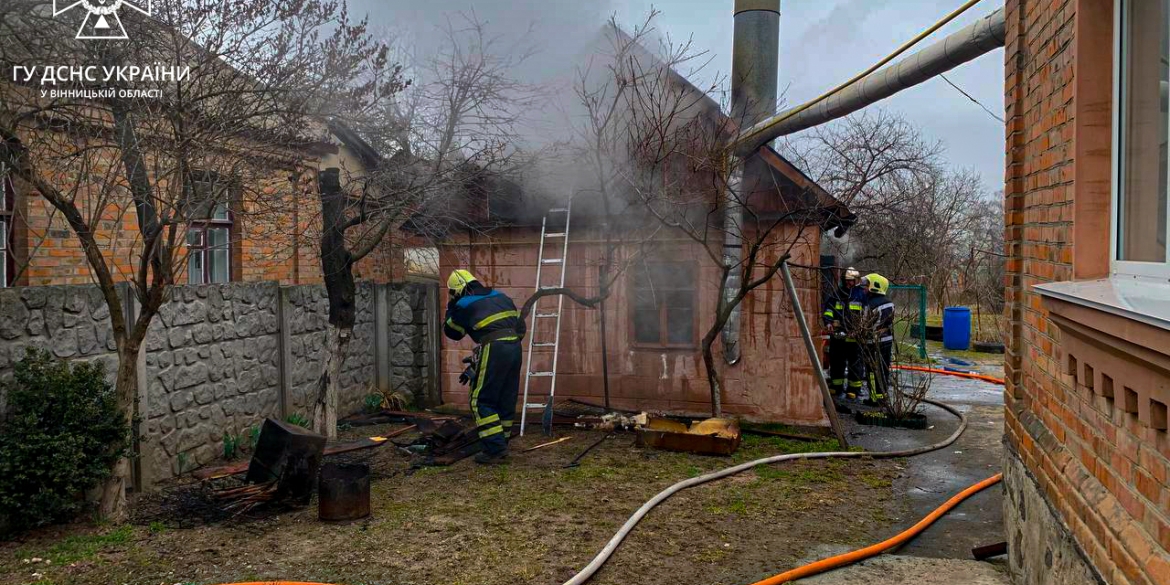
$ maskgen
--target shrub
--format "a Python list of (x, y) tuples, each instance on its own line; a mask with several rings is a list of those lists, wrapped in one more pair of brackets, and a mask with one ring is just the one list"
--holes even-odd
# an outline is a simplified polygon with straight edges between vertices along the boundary
[(285, 418), (285, 422), (305, 428), (309, 428), (311, 421), (302, 414), (294, 412), (290, 414)]
[(101, 364), (80, 362), (72, 364), (55, 359), (47, 352), (29, 349), (25, 357), (15, 365), (13, 379), (3, 385), (7, 392), (8, 418), (0, 424), (0, 510), (6, 511), (8, 530), (20, 530), (72, 519), (85, 507), (84, 494), (110, 476), (114, 464), (125, 454), (129, 441), (129, 424), (118, 409), (115, 390), (107, 381)]

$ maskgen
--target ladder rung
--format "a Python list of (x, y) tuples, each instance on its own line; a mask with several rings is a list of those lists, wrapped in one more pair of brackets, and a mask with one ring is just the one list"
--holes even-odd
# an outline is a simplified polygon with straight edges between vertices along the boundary
[(556, 347), (557, 344), (553, 342), (534, 342), (531, 347)]
[(540, 290), (551, 290), (560, 288), (562, 287), (556, 286), (551, 286), (545, 285), (547, 286), (542, 286), (541, 285)]
[(553, 208), (549, 209), (550, 214), (551, 213), (566, 213), (570, 210), (566, 207), (562, 207), (560, 208)]
[(562, 260), (561, 258), (554, 258), (550, 259), (544, 259), (542, 260), (542, 264), (559, 264), (563, 261)]
[(530, 376), (535, 377), (551, 377), (555, 374), (550, 371), (543, 371), (541, 372), (529, 372)]
[(529, 403), (525, 404), (525, 409), (542, 409), (546, 408), (546, 404), (542, 403)]
[(561, 238), (566, 236), (567, 234), (563, 232), (554, 232), (550, 233), (546, 233), (545, 236), (547, 238)]
[(537, 313), (535, 316), (538, 318), (555, 318), (559, 315), (556, 313)]

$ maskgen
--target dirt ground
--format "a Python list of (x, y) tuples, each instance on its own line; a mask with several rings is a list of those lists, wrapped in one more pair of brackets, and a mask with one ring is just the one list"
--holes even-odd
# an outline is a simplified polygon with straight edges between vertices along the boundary
[[(117, 527), (76, 525), (51, 529), (0, 545), (0, 583), (210, 583), (280, 579), (344, 583), (478, 585), (563, 582), (592, 559), (623, 521), (649, 497), (673, 482), (742, 461), (781, 452), (829, 450), (833, 445), (748, 436), (742, 449), (730, 458), (671, 453), (633, 447), (633, 435), (619, 434), (593, 451), (573, 470), (562, 466), (602, 434), (589, 431), (565, 430), (571, 440), (533, 452), (516, 454), (509, 465), (480, 467), (469, 459), (447, 468), (427, 468), (408, 475), (409, 458), (386, 446), (373, 451), (372, 518), (344, 525), (318, 523), (315, 505), (263, 519), (178, 529), (176, 519)], [(897, 522), (892, 485), (905, 468), (905, 461), (840, 460), (796, 463), (758, 470), (688, 490), (662, 504), (640, 525), (593, 582), (603, 584), (701, 582), (707, 584), (749, 583), (787, 568), (819, 544), (860, 545), (885, 537)], [(516, 451), (547, 440), (538, 434), (513, 441)], [(393, 427), (368, 427), (351, 432), (375, 434)]]
[[(373, 469), (371, 518), (351, 524), (325, 524), (316, 520), (316, 505), (245, 519), (201, 525), (182, 513), (151, 517), (158, 495), (138, 501), (138, 521), (118, 527), (83, 524), (51, 528), (0, 544), (0, 583), (203, 584), (277, 579), (359, 584), (483, 585), (563, 582), (588, 563), (632, 512), (650, 497), (673, 482), (744, 461), (778, 453), (835, 450), (835, 441), (803, 442), (749, 435), (733, 457), (709, 457), (636, 448), (632, 434), (619, 434), (594, 449), (576, 469), (563, 466), (604, 433), (558, 428), (567, 441), (525, 454), (522, 449), (548, 441), (538, 433), (514, 440), (510, 464), (484, 468), (467, 459), (452, 466), (411, 471), (411, 458), (388, 446), (340, 457), (368, 461)], [(758, 469), (682, 492), (659, 506), (636, 529), (592, 582), (602, 585), (692, 582), (716, 585), (751, 583), (791, 567), (885, 539), (910, 525), (959, 490), (999, 470), (1003, 389), (986, 383), (939, 376), (930, 396), (956, 406), (971, 418), (970, 430), (953, 447), (907, 460), (839, 460), (798, 462)], [(904, 557), (862, 564), (827, 579), (825, 583), (884, 582), (896, 573), (906, 583), (946, 582), (922, 579), (945, 574), (928, 559), (968, 559), (971, 546), (995, 542), (1002, 534), (1002, 489), (994, 488), (977, 495), (897, 552)], [(926, 432), (847, 425), (850, 442), (871, 451), (893, 450), (936, 441), (950, 434), (958, 422), (937, 408), (926, 409), (933, 426)], [(958, 561), (947, 570), (984, 574), (993, 583), (1000, 568), (987, 563), (967, 569)], [(350, 428), (342, 439), (389, 433), (395, 426)], [(981, 356), (976, 369), (999, 375), (1003, 358)]]

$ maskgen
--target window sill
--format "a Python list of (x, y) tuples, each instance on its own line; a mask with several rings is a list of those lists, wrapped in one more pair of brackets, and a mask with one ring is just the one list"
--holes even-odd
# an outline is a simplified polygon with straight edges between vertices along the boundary
[(1033, 286), (1041, 296), (1125, 318), (1165, 330), (1170, 332), (1170, 284), (1131, 278), (1115, 277), (1110, 279), (1076, 282), (1060, 282)]
[(1056, 352), (1064, 382), (1108, 420), (1114, 420), (1115, 409), (1134, 417), (1151, 432), (1166, 433), (1170, 403), (1170, 321), (1170, 285), (1115, 278), (1105, 280), (1055, 283), (1035, 286), (1052, 321), (1060, 330), (1059, 344)]

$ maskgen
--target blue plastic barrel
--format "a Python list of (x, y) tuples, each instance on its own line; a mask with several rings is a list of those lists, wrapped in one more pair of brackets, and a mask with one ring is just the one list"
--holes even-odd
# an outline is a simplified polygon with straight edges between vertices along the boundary
[(949, 350), (966, 350), (970, 347), (971, 329), (971, 313), (968, 307), (948, 307), (944, 309), (943, 324), (943, 339), (944, 347)]

